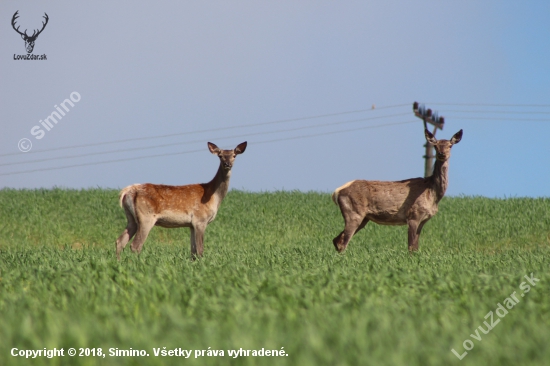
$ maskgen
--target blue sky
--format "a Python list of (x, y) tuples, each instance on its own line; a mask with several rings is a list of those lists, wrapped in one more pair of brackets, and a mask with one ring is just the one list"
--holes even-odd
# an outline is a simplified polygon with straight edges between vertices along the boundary
[[(293, 190), (328, 192), (352, 179), (399, 180), (423, 175), (424, 136), (421, 121), (412, 115), (412, 102), (418, 101), (446, 116), (445, 128), (435, 136), (447, 139), (463, 128), (463, 140), (452, 149), (448, 195), (519, 196), (550, 197), (550, 47), (550, 2), (474, 1), (452, 2), (430, 1), (286, 1), (136, 2), (114, 1), (36, 3), (4, 0), (0, 5), (0, 104), (2, 112), (0, 139), (0, 187), (29, 188), (60, 186), (74, 188), (100, 187), (117, 188), (140, 182), (179, 184), (206, 182), (214, 176), (219, 161), (207, 151), (207, 140), (229, 149), (246, 140), (250, 146), (236, 159), (230, 187), (252, 191)], [(33, 55), (47, 55), (47, 60), (14, 60), (14, 56), (26, 54), (24, 42), (11, 26), (12, 15), (18, 10), (20, 30), (39, 28), (45, 11), (50, 21), (37, 39)], [(77, 101), (49, 132), (39, 125), (70, 95)], [(27, 138), (33, 146), (26, 154), (18, 149), (20, 139)], [(34, 125), (45, 131), (40, 139), (30, 133)]]

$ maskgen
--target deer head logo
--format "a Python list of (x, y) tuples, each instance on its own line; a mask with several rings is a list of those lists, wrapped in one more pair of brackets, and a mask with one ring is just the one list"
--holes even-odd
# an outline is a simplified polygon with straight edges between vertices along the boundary
[(25, 46), (28, 54), (32, 53), (34, 46), (36, 40), (38, 36), (44, 29), (48, 22), (49, 18), (45, 12), (45, 16), (42, 17), (45, 18), (45, 22), (41, 22), (43, 23), (42, 29), (38, 30), (34, 30), (33, 34), (30, 37), (27, 33), (27, 30), (24, 32), (19, 31), (19, 25), (16, 29), (16, 19), (19, 18), (18, 11), (16, 11), (12, 18), (12, 26), (16, 32), (20, 34), (22, 38), (25, 42)]

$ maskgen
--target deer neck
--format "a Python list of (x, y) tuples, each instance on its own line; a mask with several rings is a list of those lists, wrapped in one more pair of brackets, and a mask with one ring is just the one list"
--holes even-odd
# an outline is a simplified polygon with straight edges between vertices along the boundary
[(433, 173), (431, 177), (432, 184), (432, 188), (434, 192), (436, 198), (436, 202), (438, 202), (442, 199), (445, 194), (446, 190), (448, 186), (448, 168), (449, 164), (448, 160), (442, 161), (436, 160)]
[(224, 169), (222, 164), (220, 164), (219, 168), (215, 176), (208, 184), (211, 195), (216, 195), (218, 198), (218, 204), (221, 204), (221, 202), (226, 195), (228, 191), (230, 178), (231, 174), (231, 170)]

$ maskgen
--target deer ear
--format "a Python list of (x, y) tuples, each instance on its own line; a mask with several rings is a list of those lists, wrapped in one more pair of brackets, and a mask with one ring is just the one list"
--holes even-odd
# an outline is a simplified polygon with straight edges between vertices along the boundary
[(245, 141), (237, 146), (234, 151), (235, 151), (235, 154), (241, 154), (245, 152), (247, 146), (247, 142)]
[(425, 135), (427, 142), (433, 145), (434, 145), (438, 142), (437, 141), (434, 136), (429, 130), (425, 129)]
[(210, 142), (207, 143), (209, 149), (212, 154), (219, 154), (220, 150), (216, 145)]
[(461, 141), (463, 133), (463, 131), (462, 129), (454, 135), (451, 139), (450, 142), (453, 144), (455, 144)]

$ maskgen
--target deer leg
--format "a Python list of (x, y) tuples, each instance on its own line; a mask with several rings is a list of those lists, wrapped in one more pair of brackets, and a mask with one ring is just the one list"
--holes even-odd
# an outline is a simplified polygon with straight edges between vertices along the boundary
[(140, 253), (142, 249), (144, 243), (147, 238), (150, 231), (155, 224), (155, 220), (151, 219), (140, 219), (139, 221), (137, 233), (131, 245), (132, 252)]
[(195, 230), (193, 226), (191, 226), (190, 229), (190, 234), (191, 252), (191, 259), (194, 260), (196, 259), (196, 252), (197, 254), (196, 243)]
[(419, 236), (422, 228), (425, 222), (418, 223), (418, 221), (410, 220), (408, 223), (408, 248), (409, 252), (417, 251), (418, 250), (418, 246)]
[(132, 214), (125, 208), (125, 212), (127, 219), (127, 226), (123, 232), (116, 241), (116, 251), (117, 259), (120, 260), (120, 254), (124, 249), (128, 242), (135, 234), (137, 230), (138, 226)]
[(359, 231), (364, 228), (369, 221), (369, 219), (365, 218), (360, 225), (356, 230), (354, 234), (355, 234)]
[(357, 215), (344, 215), (345, 223), (345, 227), (343, 231), (337, 236), (333, 239), (333, 243), (337, 251), (341, 253), (346, 249), (349, 242), (355, 233), (356, 233), (360, 230), (368, 223), (369, 219), (362, 219)]
[(418, 250), (419, 244), (419, 239), (422, 229), (424, 225), (429, 219), (427, 219), (423, 221), (418, 225), (417, 231), (416, 229), (416, 250)]
[(203, 244), (204, 234), (206, 226), (200, 225), (196, 225), (191, 228), (191, 256), (194, 261), (196, 259), (203, 256)]

